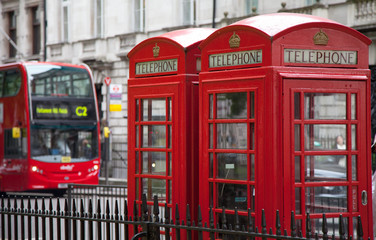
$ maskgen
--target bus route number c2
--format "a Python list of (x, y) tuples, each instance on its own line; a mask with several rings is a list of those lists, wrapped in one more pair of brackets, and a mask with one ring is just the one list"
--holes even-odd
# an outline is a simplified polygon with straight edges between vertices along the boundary
[(76, 111), (75, 111), (77, 116), (82, 117), (87, 117), (87, 107), (85, 106), (78, 106), (77, 108), (76, 106)]

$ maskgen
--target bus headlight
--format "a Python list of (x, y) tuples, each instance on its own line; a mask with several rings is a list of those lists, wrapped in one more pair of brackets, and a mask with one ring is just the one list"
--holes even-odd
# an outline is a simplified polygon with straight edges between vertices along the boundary
[(31, 170), (34, 172), (38, 171), (38, 168), (36, 166), (32, 166)]
[(98, 165), (94, 165), (94, 170), (98, 170), (99, 168), (99, 166)]

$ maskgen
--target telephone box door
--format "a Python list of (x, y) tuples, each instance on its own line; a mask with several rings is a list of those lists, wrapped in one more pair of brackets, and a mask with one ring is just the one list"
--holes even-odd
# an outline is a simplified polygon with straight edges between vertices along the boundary
[[(312, 232), (322, 233), (322, 214), (326, 214), (330, 234), (334, 229), (336, 236), (339, 236), (339, 218), (342, 214), (347, 236), (357, 236), (356, 228), (358, 223), (357, 216), (361, 216), (365, 236), (368, 236), (368, 227), (367, 211), (371, 210), (367, 181), (370, 171), (368, 161), (368, 148), (366, 139), (368, 126), (366, 126), (367, 109), (366, 98), (366, 81), (356, 81), (304, 80), (284, 79), (284, 142), (286, 150), (284, 154), (284, 170), (287, 181), (292, 187), (285, 192), (284, 200), (286, 204), (285, 219), (289, 219), (291, 210), (295, 212), (298, 226), (306, 226), (306, 215), (310, 215)], [(305, 228), (301, 229), (305, 233)]]
[[(248, 208), (254, 217), (257, 210), (258, 196), (263, 196), (263, 188), (259, 186), (259, 179), (264, 174), (258, 174), (262, 168), (260, 161), (262, 157), (262, 144), (258, 139), (262, 136), (263, 106), (264, 91), (262, 80), (250, 80), (248, 81), (238, 81), (233, 85), (227, 82), (212, 82), (203, 84), (202, 89), (203, 102), (202, 109), (203, 119), (202, 126), (204, 137), (201, 145), (203, 154), (202, 169), (204, 169), (200, 186), (210, 195), (200, 194), (202, 206), (207, 210), (212, 205), (215, 220), (217, 224), (221, 225), (223, 210), (226, 215), (227, 224), (235, 224), (234, 212), (236, 208), (240, 216), (240, 224), (247, 225)], [(209, 211), (203, 210), (204, 215)]]

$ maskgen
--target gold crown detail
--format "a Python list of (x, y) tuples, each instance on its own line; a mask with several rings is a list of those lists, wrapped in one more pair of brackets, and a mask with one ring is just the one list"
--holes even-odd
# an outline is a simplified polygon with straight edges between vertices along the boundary
[(320, 31), (314, 35), (313, 40), (314, 40), (314, 44), (317, 45), (327, 45), (328, 43), (329, 38), (326, 33), (321, 30), (323, 29), (320, 29)]
[(238, 48), (240, 44), (240, 37), (234, 32), (232, 36), (230, 37), (229, 42), (231, 48)]
[(156, 45), (158, 44), (156, 42), (155, 47), (153, 47), (153, 55), (154, 57), (158, 57), (159, 55), (160, 47)]

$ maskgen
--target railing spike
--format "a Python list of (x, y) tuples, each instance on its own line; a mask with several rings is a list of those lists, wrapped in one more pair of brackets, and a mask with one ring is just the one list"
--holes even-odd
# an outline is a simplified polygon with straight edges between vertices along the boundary
[(361, 216), (358, 216), (357, 219), (358, 219), (357, 232), (358, 240), (363, 240), (364, 235), (363, 230), (361, 218)]
[(192, 222), (191, 223), (191, 219), (192, 221), (190, 211), (190, 206), (191, 205), (187, 204), (186, 211), (186, 222), (187, 226), (191, 226)]
[(225, 212), (225, 208), (226, 207), (222, 206), (222, 229), (225, 229), (226, 231), (227, 227), (227, 220)]
[(128, 219), (128, 206), (126, 198), (124, 201), (124, 220), (127, 221)]
[(251, 210), (252, 209), (248, 208), (248, 217), (247, 215), (248, 219), (248, 232), (254, 232), (254, 227), (252, 219)]
[(100, 219), (101, 217), (101, 204), (100, 199), (98, 199), (97, 204), (97, 218)]
[(296, 229), (295, 216), (293, 211), (291, 211), (291, 237), (295, 237), (297, 236)]
[(142, 197), (142, 202), (141, 206), (142, 214), (142, 220), (144, 221), (148, 221), (148, 212), (147, 201), (146, 194), (143, 194)]
[(310, 215), (311, 214), (307, 213), (306, 220), (306, 236), (307, 240), (308, 240), (312, 237), (311, 234), (311, 224)]
[(322, 224), (323, 240), (328, 240), (328, 232), (327, 219), (325, 213), (323, 215)]
[(276, 213), (276, 235), (280, 236), (281, 234), (281, 226), (280, 217), (279, 210), (277, 210)]
[(345, 231), (344, 222), (342, 214), (339, 217), (339, 228), (340, 240), (345, 240)]
[(240, 229), (240, 222), (238, 213), (238, 209), (239, 208), (235, 207), (235, 231), (239, 231)]
[(165, 223), (165, 224), (169, 224), (170, 222), (170, 210), (166, 202), (165, 204), (165, 221), (164, 219)]
[(138, 213), (137, 204), (135, 200), (133, 203), (133, 213), (134, 221), (138, 221)]
[(264, 209), (262, 209), (261, 222), (261, 224), (262, 230), (261, 230), (263, 234), (266, 234), (267, 233), (266, 224), (266, 220), (265, 213)]
[(154, 195), (154, 204), (153, 208), (154, 222), (159, 222), (159, 208), (158, 199), (157, 195)]
[(202, 217), (201, 208), (199, 204), (198, 209), (198, 227), (202, 227)]

